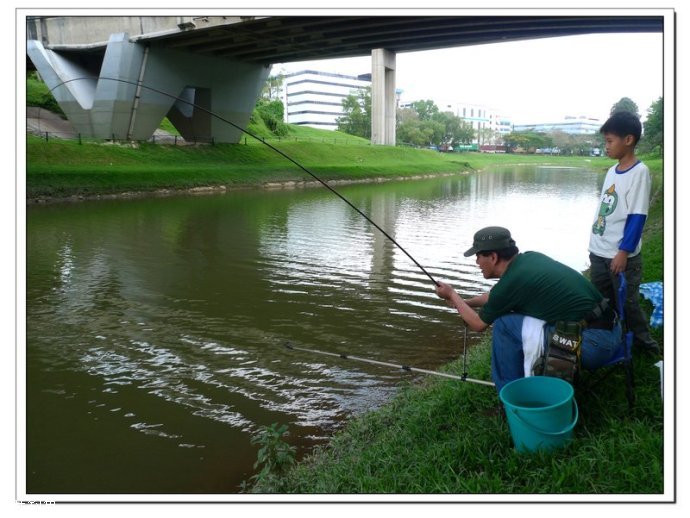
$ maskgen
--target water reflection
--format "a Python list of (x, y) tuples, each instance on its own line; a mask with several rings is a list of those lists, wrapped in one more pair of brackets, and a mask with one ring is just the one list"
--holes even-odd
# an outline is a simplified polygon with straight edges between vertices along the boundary
[[(256, 454), (248, 439), (258, 426), (278, 422), (288, 423), (302, 451), (328, 437), (343, 419), (383, 404), (409, 374), (364, 364), (329, 361), (284, 349), (284, 342), (432, 369), (458, 356), (460, 329), (451, 311), (435, 297), (430, 280), (395, 246), (340, 200), (320, 188), (304, 191), (231, 193), (218, 196), (103, 202), (29, 208), (27, 218), (27, 486), (31, 493), (235, 492), (240, 481), (250, 477)], [(466, 295), (481, 292), (491, 285), (479, 275), (473, 259), (462, 255), (477, 228), (490, 224), (510, 226), (522, 250), (540, 249), (579, 269), (586, 260), (586, 233), (596, 202), (597, 175), (583, 171), (546, 169), (505, 170), (494, 173), (424, 181), (339, 188), (349, 199), (381, 225), (438, 279), (450, 282)]]

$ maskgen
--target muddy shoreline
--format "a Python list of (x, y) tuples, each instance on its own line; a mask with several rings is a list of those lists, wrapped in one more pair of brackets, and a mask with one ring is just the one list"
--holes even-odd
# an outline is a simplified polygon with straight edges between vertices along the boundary
[[(202, 186), (185, 189), (163, 189), (82, 195), (58, 196), (47, 196), (27, 197), (26, 205), (38, 205), (56, 203), (69, 203), (87, 201), (110, 200), (118, 200), (180, 196), (193, 196), (224, 193), (228, 192), (259, 189), (268, 190), (284, 190), (310, 188), (323, 186), (320, 182), (313, 180), (297, 181), (291, 180), (276, 181), (259, 184)], [(433, 178), (463, 175), (470, 174), (469, 170), (460, 172), (420, 174), (416, 175), (384, 177), (376, 177), (361, 179), (346, 179), (325, 181), (330, 186), (381, 183), (395, 181), (420, 180)]]

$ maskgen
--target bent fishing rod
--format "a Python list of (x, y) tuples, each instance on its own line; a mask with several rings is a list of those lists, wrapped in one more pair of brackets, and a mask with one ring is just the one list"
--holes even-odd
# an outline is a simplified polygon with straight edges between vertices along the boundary
[(192, 102), (159, 89), (148, 86), (141, 81), (131, 81), (119, 78), (107, 77), (80, 77), (63, 81), (48, 91), (52, 94), (55, 89), (74, 81), (85, 80), (109, 80), (131, 85), (140, 88), (144, 88), (148, 90), (189, 105), (208, 114), (213, 117), (228, 124), (264, 144), (277, 153), (292, 163), (313, 178), (343, 201), (369, 222), (405, 254), (437, 287), (441, 286), (416, 259), (409, 253), (389, 234), (366, 214), (326, 182), (297, 161), (282, 151), (246, 129), (223, 117), (207, 109)]
[(295, 346), (289, 342), (284, 344), (287, 349), (304, 352), (340, 358), (343, 359), (357, 361), (371, 364), (381, 366), (397, 368), (409, 372), (414, 372), (437, 376), (460, 381), (474, 383), (488, 386), (495, 387), (495, 383), (488, 381), (475, 379), (467, 377), (466, 372), (461, 376), (435, 371), (423, 369), (405, 365), (401, 365), (365, 358), (355, 356), (304, 348)]

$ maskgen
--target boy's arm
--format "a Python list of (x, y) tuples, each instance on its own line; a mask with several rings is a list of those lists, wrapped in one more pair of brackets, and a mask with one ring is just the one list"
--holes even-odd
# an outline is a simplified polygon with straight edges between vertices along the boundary
[(647, 218), (647, 214), (629, 214), (627, 217), (624, 229), (623, 238), (619, 246), (619, 249), (630, 253), (634, 252), (641, 238), (643, 229)]
[(633, 186), (631, 199), (629, 201), (631, 208), (631, 213), (627, 216), (624, 228), (623, 235), (618, 252), (611, 262), (611, 270), (615, 275), (626, 270), (628, 255), (636, 250), (641, 238), (644, 226), (646, 222), (651, 188), (651, 179), (648, 172), (644, 174), (640, 175), (639, 183)]

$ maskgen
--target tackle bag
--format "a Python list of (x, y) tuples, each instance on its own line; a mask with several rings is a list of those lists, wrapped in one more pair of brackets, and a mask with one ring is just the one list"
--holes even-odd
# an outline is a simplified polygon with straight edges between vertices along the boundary
[(582, 324), (578, 322), (564, 321), (557, 321), (553, 330), (548, 336), (543, 356), (534, 370), (535, 374), (560, 378), (572, 384), (576, 381), (580, 366), (580, 358), (582, 338)]

